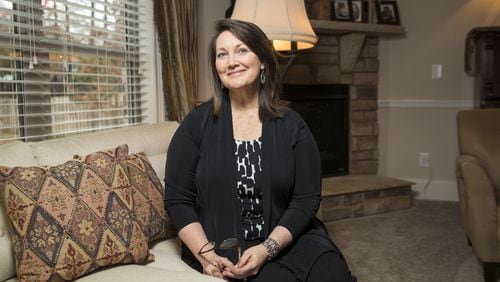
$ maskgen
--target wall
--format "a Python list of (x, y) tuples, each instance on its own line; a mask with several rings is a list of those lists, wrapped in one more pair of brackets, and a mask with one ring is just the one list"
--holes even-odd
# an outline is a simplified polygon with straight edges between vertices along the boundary
[(199, 78), (199, 99), (204, 100), (209, 99), (212, 95), (210, 77), (211, 76), (209, 66), (208, 51), (209, 43), (214, 32), (214, 23), (216, 20), (224, 18), (226, 9), (230, 6), (230, 0), (202, 0), (198, 2), (198, 11), (199, 17), (198, 26), (199, 44), (198, 42)]
[[(379, 51), (380, 70), (379, 75), (379, 135), (380, 153), (379, 174), (413, 181), (417, 183), (414, 188), (418, 193), (417, 197), (440, 200), (457, 200), (455, 177), (455, 160), (458, 154), (456, 135), (455, 115), (459, 110), (472, 107), (473, 87), (473, 79), (465, 74), (463, 69), (464, 43), (467, 32), (474, 27), (496, 25), (500, 25), (500, 1), (494, 0), (422, 0), (418, 1), (406, 0), (398, 0), (401, 21), (407, 31), (403, 38), (385, 38), (380, 40)], [(418, 166), (418, 152), (430, 152), (430, 168), (422, 168)], [(443, 64), (443, 79), (431, 79), (431, 64)]]

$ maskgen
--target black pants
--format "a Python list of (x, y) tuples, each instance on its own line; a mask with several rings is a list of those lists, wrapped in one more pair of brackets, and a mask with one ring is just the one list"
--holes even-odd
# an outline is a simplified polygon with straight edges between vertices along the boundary
[[(327, 252), (320, 256), (313, 265), (307, 278), (306, 282), (352, 282), (356, 281), (356, 277), (352, 276), (344, 260), (336, 252)], [(249, 281), (258, 282), (287, 281), (285, 282), (300, 281), (292, 271), (278, 263), (274, 262), (270, 262), (265, 264), (256, 276), (249, 279)]]

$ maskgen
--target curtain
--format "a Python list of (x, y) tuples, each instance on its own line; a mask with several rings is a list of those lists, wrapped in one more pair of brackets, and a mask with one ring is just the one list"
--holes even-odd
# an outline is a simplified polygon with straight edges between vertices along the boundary
[(166, 106), (167, 119), (172, 120), (181, 121), (193, 107), (195, 105), (198, 91), (197, 58), (197, 15), (196, 0), (154, 0), (154, 15), (159, 37), (159, 43), (161, 54), (163, 88)]

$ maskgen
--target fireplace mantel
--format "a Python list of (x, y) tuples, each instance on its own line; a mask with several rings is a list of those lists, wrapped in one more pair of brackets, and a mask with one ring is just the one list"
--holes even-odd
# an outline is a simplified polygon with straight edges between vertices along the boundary
[(340, 35), (352, 33), (360, 33), (365, 35), (376, 36), (398, 36), (405, 34), (405, 30), (403, 26), (399, 25), (390, 25), (380, 24), (364, 23), (344, 22), (340, 21), (320, 20), (312, 20), (310, 21), (315, 32), (319, 34), (329, 34)]
[(334, 35), (339, 37), (339, 45), (341, 50), (340, 63), (340, 70), (343, 72), (353, 72), (366, 36), (382, 37), (393, 36), (401, 36), (405, 34), (404, 26), (398, 25), (387, 25), (367, 23), (361, 23), (321, 20), (311, 20), (311, 23), (316, 33), (321, 37), (321, 35)]

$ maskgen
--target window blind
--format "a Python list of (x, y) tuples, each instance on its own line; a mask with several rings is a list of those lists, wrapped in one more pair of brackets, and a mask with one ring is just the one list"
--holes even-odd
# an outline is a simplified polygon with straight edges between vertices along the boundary
[(140, 124), (145, 118), (143, 79), (141, 44), (142, 15), (138, 0), (0, 0), (0, 144), (14, 140), (35, 141), (110, 128)]

